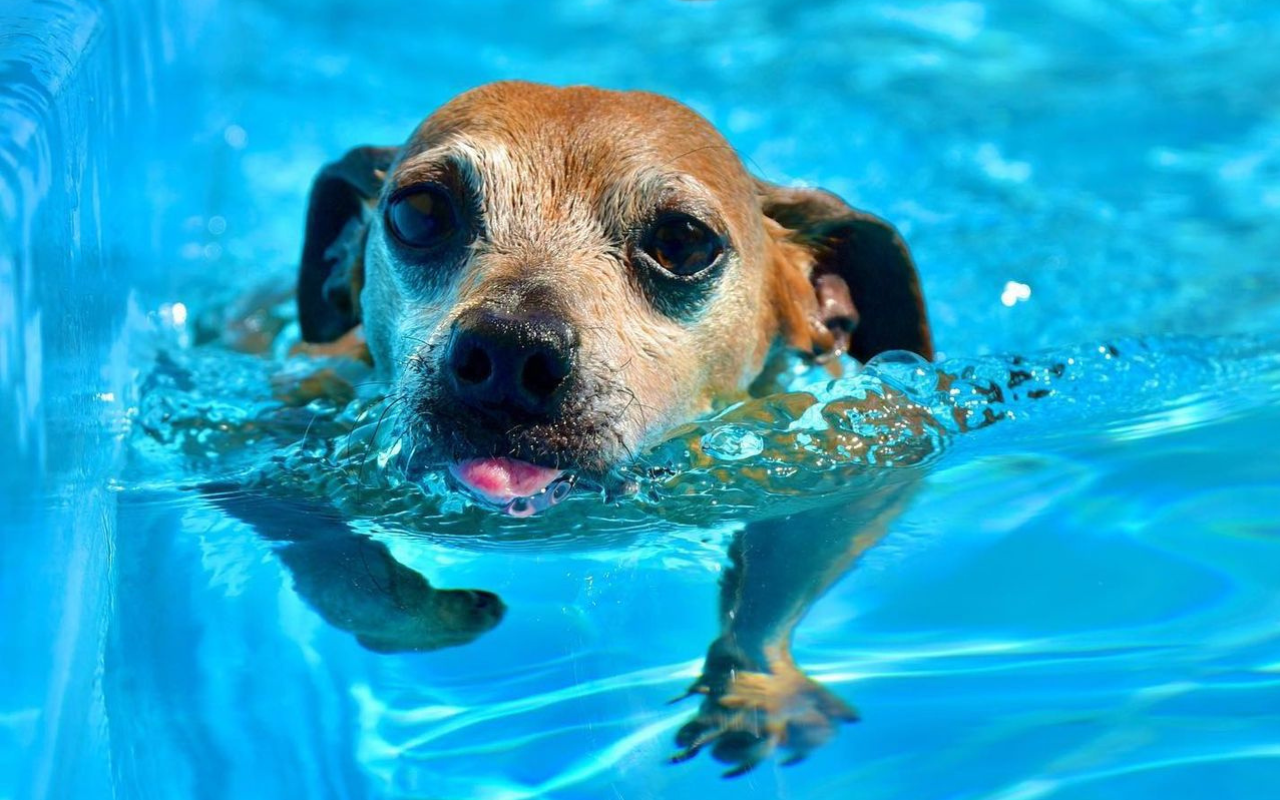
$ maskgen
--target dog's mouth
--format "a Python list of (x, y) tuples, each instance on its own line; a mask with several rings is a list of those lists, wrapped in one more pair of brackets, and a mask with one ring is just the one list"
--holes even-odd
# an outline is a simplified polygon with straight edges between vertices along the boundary
[(439, 387), (428, 384), (411, 390), (418, 396), (411, 413), (402, 417), (403, 431), (411, 443), (404, 467), (411, 480), (424, 475), (427, 469), (444, 468), (447, 482), (485, 507), (511, 516), (526, 517), (559, 504), (576, 490), (609, 492), (615, 467), (622, 463), (619, 451), (631, 452), (625, 445), (620, 414), (607, 414), (597, 407), (598, 396), (571, 398), (556, 416), (539, 422), (515, 420), (464, 406), (443, 396)]
[(489, 457), (467, 459), (448, 463), (448, 472), (458, 484), (484, 503), (500, 509), (507, 514), (518, 517), (529, 516), (557, 504), (567, 496), (573, 488), (574, 478), (561, 469), (537, 465), (523, 460), (505, 457)]

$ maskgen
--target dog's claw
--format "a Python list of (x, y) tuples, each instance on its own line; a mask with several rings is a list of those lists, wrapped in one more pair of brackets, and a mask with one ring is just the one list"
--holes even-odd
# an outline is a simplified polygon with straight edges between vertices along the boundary
[(785, 751), (784, 766), (797, 764), (834, 735), (838, 725), (858, 719), (855, 710), (793, 665), (785, 664), (767, 672), (730, 668), (702, 676), (680, 700), (694, 694), (703, 694), (705, 698), (695, 716), (676, 733), (676, 744), (683, 749), (669, 759), (671, 764), (688, 761), (714, 741), (712, 757), (732, 766), (723, 776), (727, 779), (747, 774), (776, 750)]
[(668, 763), (677, 764), (687, 761), (695, 757), (701, 750), (703, 746), (691, 746), (668, 757)]
[(707, 694), (708, 690), (706, 686), (699, 683), (695, 683), (688, 688), (685, 692), (667, 701), (666, 705), (673, 705), (681, 702), (696, 694)]
[(713, 726), (704, 726), (699, 721), (695, 720), (688, 723), (676, 734), (676, 745), (696, 752), (726, 732)]
[(722, 773), (721, 777), (725, 779), (732, 779), (740, 777), (754, 770), (759, 764), (762, 759), (752, 760), (740, 764)]
[(670, 757), (669, 762), (674, 764), (683, 762), (693, 758), (706, 746), (720, 737), (725, 731), (714, 728), (704, 728), (694, 721), (687, 724), (677, 733), (676, 742), (683, 750)]

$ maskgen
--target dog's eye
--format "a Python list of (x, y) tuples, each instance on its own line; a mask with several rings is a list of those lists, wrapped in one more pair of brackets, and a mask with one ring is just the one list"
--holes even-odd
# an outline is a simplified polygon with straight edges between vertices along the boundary
[(401, 189), (389, 201), (387, 215), (390, 230), (397, 239), (406, 245), (416, 248), (431, 248), (449, 239), (458, 228), (459, 224), (456, 207), (450, 194), (444, 187), (433, 184), (422, 184)]
[(723, 250), (723, 244), (719, 236), (704, 224), (696, 219), (685, 214), (672, 214), (659, 219), (649, 231), (643, 242), (643, 250), (666, 270), (677, 276), (690, 277), (704, 271), (716, 262)]

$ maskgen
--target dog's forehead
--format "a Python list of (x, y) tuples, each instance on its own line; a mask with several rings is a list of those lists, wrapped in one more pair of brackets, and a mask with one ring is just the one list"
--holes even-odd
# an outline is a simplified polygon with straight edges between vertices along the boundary
[(438, 109), (417, 128), (402, 152), (396, 183), (412, 180), (427, 163), (445, 157), (461, 161), (468, 169), (517, 171), (521, 178), (563, 181), (579, 190), (593, 188), (606, 192), (611, 185), (641, 178), (675, 187), (696, 187), (722, 200), (749, 193), (751, 184), (734, 150), (711, 124), (690, 108), (668, 98), (645, 92), (622, 92), (583, 87), (557, 88), (518, 81), (486, 85), (461, 95)]

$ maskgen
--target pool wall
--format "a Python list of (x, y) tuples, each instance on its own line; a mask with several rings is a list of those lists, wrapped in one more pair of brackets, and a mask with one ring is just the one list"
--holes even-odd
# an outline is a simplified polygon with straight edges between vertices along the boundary
[(163, 204), (155, 194), (164, 163), (155, 159), (159, 132), (183, 124), (183, 108), (157, 102), (184, 79), (178, 67), (198, 44), (200, 23), (213, 9), (206, 0), (123, 0), (116, 2), (34, 0), (0, 5), (0, 449), (6, 461), (0, 472), (0, 601), (5, 611), (0, 627), (0, 650), (5, 678), (0, 683), (0, 797), (115, 797), (101, 680), (105, 636), (111, 609), (116, 504), (111, 482), (119, 467), (122, 414), (133, 379), (126, 365), (131, 333), (146, 323), (138, 309), (137, 290), (166, 280), (149, 251), (160, 248)]

